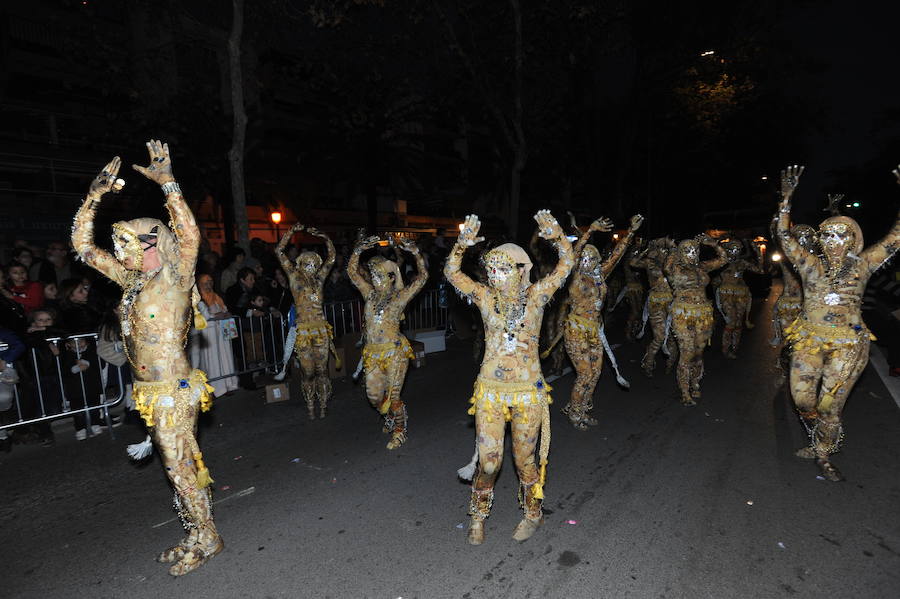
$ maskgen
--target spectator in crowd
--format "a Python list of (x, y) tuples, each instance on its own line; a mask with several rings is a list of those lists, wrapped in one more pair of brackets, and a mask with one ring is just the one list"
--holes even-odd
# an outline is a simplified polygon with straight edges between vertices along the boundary
[(32, 265), (30, 274), (31, 279), (45, 284), (52, 282), (59, 285), (65, 280), (77, 276), (77, 270), (74, 268), (68, 252), (68, 247), (65, 243), (58, 241), (54, 241), (49, 244), (46, 251), (45, 259)]
[(26, 246), (22, 245), (14, 248), (11, 255), (13, 263), (14, 261), (22, 265), (28, 270), (34, 265), (34, 256), (32, 250)]
[(243, 267), (237, 273), (237, 281), (225, 290), (225, 301), (229, 311), (238, 316), (244, 316), (247, 311), (251, 301), (251, 294), (255, 291), (255, 287), (257, 278), (254, 269), (247, 267)]
[[(6, 424), (11, 417), (10, 411), (14, 404), (15, 398), (15, 390), (14, 386), (18, 381), (18, 376), (13, 364), (25, 352), (25, 347), (18, 335), (10, 329), (0, 328), (0, 424)], [(0, 450), (7, 452), (11, 450), (12, 441), (6, 429), (0, 429)]]
[(323, 293), (325, 302), (335, 302), (353, 300), (356, 296), (356, 291), (350, 281), (345, 268), (336, 263), (335, 267), (330, 272), (325, 284)]
[(44, 285), (43, 290), (44, 301), (43, 308), (57, 312), (59, 308), (58, 291), (58, 284), (50, 282)]
[(97, 332), (102, 314), (87, 302), (91, 287), (81, 279), (68, 279), (60, 285), (60, 314), (61, 326), (71, 334)]
[(8, 289), (12, 295), (12, 299), (22, 305), (27, 314), (34, 310), (43, 306), (44, 302), (44, 297), (42, 285), (38, 282), (28, 280), (28, 272), (26, 268), (22, 263), (14, 262), (6, 266), (7, 282)]
[[(49, 310), (37, 309), (30, 313), (28, 319), (29, 324), (25, 339), (29, 352), (26, 365), (19, 370), (22, 381), (22, 402), (23, 416), (27, 419), (60, 413), (62, 407), (62, 401), (57, 364), (57, 358), (60, 354), (60, 342), (47, 340), (53, 338), (64, 338), (67, 333), (55, 326), (54, 315)], [(35, 426), (36, 437), (46, 446), (54, 445), (54, 436), (49, 422), (42, 422)]]
[[(133, 381), (131, 369), (128, 364), (128, 359), (121, 333), (121, 324), (120, 301), (116, 301), (102, 314), (98, 330), (97, 347), (97, 355), (102, 361), (101, 373), (102, 385), (105, 390), (111, 386), (117, 388), (121, 379), (123, 398), (123, 403), (126, 410), (126, 421), (137, 426), (141, 426), (141, 419), (134, 402), (133, 395)], [(117, 416), (111, 417), (114, 427), (120, 423)]]
[[(237, 274), (237, 282), (227, 289), (224, 298), (229, 311), (236, 316), (243, 317), (254, 314), (251, 307), (252, 296), (255, 292), (256, 275), (254, 269), (247, 267), (242, 267)], [(252, 354), (247, 354), (248, 340), (240, 338), (233, 339), (233, 351), (235, 356), (241, 356), (239, 370), (247, 370), (248, 365), (252, 358)], [(239, 376), (239, 383), (242, 388), (250, 390), (255, 389), (251, 373), (245, 373)], [(249, 324), (245, 318), (241, 318), (241, 330), (249, 330)]]
[(234, 356), (231, 341), (237, 334), (224, 301), (214, 290), (212, 277), (208, 274), (201, 274), (197, 279), (197, 285), (202, 299), (198, 307), (201, 313), (208, 322), (207, 328), (200, 330), (192, 329), (189, 353), (193, 366), (204, 371), (210, 380), (209, 384), (213, 386), (215, 396), (219, 397), (238, 388), (238, 378), (233, 376), (219, 378), (235, 371)]
[(244, 268), (245, 254), (244, 250), (239, 247), (233, 247), (226, 253), (224, 261), (226, 265), (221, 274), (219, 285), (219, 289), (226, 293), (237, 281), (239, 271)]
[(0, 327), (11, 330), (20, 337), (24, 336), (27, 324), (25, 311), (23, 306), (19, 302), (15, 301), (11, 291), (6, 286), (6, 270), (0, 267)]
[(279, 267), (275, 269), (273, 278), (269, 280), (268, 295), (271, 307), (281, 315), (286, 316), (293, 305), (293, 299), (288, 280), (284, 271)]
[[(84, 440), (90, 435), (99, 435), (102, 431), (100, 424), (100, 410), (93, 410), (88, 417), (82, 409), (89, 406), (99, 406), (102, 389), (99, 362), (94, 341), (89, 337), (71, 337), (65, 341), (61, 359), (61, 368), (64, 394), (69, 403), (70, 409), (74, 411), (75, 438), (80, 441)], [(87, 426), (90, 417), (90, 427)]]

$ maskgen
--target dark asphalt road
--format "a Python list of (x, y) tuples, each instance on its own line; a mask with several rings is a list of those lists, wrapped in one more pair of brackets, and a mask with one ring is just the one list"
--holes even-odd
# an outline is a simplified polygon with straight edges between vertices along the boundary
[(152, 557), (183, 535), (170, 507), (172, 497), (157, 460), (135, 467), (125, 458), (124, 445), (142, 438), (136, 429), (121, 428), (117, 442), (103, 436), (76, 444), (68, 427), (55, 448), (17, 446), (11, 454), (0, 454), (1, 596), (14, 598), (308, 597), (312, 598), (653, 597), (833, 597), (892, 598), (900, 595), (900, 411), (870, 366), (847, 404), (845, 450), (835, 459), (850, 481), (836, 484), (818, 480), (815, 466), (791, 456), (805, 442), (774, 367), (774, 352), (767, 346), (769, 302), (755, 309), (757, 328), (746, 337), (739, 361), (726, 361), (714, 346), (708, 352), (704, 396), (696, 408), (680, 407), (671, 375), (645, 379), (638, 370), (639, 346), (625, 346), (617, 351), (633, 389), (622, 391), (606, 369), (594, 401), (601, 425), (588, 432), (575, 431), (559, 413), (572, 384), (571, 374), (555, 383), (554, 425), (544, 527), (521, 545), (509, 538), (519, 518), (514, 471), (508, 454), (483, 547), (469, 547), (464, 540), (468, 489), (454, 474), (471, 456), (474, 428), (465, 408), (476, 370), (467, 342), (453, 341), (445, 354), (430, 354), (425, 368), (411, 371), (404, 391), (411, 419), (410, 441), (399, 451), (387, 452), (378, 419), (353, 384), (338, 383), (330, 417), (310, 423), (299, 401), (267, 405), (258, 393), (223, 398), (201, 425), (201, 445), (216, 482), (216, 519), (227, 549), (199, 571), (175, 580)]

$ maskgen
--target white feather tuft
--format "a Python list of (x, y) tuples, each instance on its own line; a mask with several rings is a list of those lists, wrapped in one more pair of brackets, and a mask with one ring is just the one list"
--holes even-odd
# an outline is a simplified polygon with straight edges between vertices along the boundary
[(132, 444), (127, 446), (126, 450), (130, 458), (135, 461), (141, 460), (149, 456), (152, 452), (153, 447), (150, 435), (147, 435), (144, 441), (140, 443)]
[(475, 451), (469, 464), (457, 470), (457, 474), (462, 480), (469, 481), (473, 480), (478, 462), (479, 453), (478, 450), (477, 440), (476, 438)]

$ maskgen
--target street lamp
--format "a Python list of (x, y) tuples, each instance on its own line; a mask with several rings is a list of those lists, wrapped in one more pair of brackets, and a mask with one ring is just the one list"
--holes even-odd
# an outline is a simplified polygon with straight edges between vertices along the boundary
[(275, 243), (276, 241), (276, 245), (280, 239), (280, 230), (279, 225), (282, 219), (282, 213), (277, 211), (270, 212), (270, 217), (275, 226), (276, 236)]

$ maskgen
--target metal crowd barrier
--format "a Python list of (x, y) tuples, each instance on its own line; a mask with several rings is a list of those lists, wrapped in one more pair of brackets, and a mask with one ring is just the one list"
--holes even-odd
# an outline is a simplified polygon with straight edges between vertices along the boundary
[[(448, 308), (440, 306), (438, 290), (428, 290), (421, 293), (409, 303), (404, 313), (405, 317), (400, 327), (408, 330), (415, 329), (437, 329), (446, 327), (448, 320)], [(362, 329), (363, 315), (363, 302), (358, 299), (329, 303), (324, 306), (326, 319), (332, 326), (336, 338), (348, 334), (358, 332)]]
[[(87, 333), (64, 337), (50, 337), (45, 340), (55, 345), (58, 351), (54, 356), (51, 372), (42, 372), (39, 364), (37, 348), (29, 347), (13, 365), (18, 375), (18, 382), (11, 384), (13, 388), (13, 405), (4, 412), (0, 412), (0, 430), (4, 430), (83, 414), (88, 431), (92, 426), (92, 411), (105, 421), (109, 431), (112, 432), (112, 421), (108, 410), (120, 403), (125, 396), (122, 367), (117, 367), (97, 357), (95, 352), (88, 352), (92, 343), (96, 349), (98, 333)], [(62, 364), (67, 341), (74, 341), (75, 363), (76, 367), (87, 354), (96, 361), (76, 373)], [(81, 339), (89, 344), (82, 349)], [(111, 387), (106, 384), (114, 381), (116, 385)], [(88, 389), (95, 389), (97, 393), (89, 393)], [(9, 423), (11, 411), (14, 421)]]
[[(66, 337), (52, 337), (45, 340), (58, 348), (49, 372), (43, 372), (39, 363), (37, 348), (29, 348), (14, 364), (20, 380), (13, 384), (13, 402), (9, 409), (0, 413), (0, 431), (83, 414), (89, 431), (94, 417), (104, 420), (112, 434), (110, 410), (126, 398), (127, 376), (122, 371), (131, 367), (127, 364), (119, 367), (105, 361), (96, 354), (97, 332)], [(276, 373), (283, 367), (284, 346), (287, 335), (287, 321), (280, 316), (267, 315), (260, 317), (236, 317), (209, 321), (207, 330), (191, 332), (190, 343), (205, 345), (193, 356), (199, 356), (205, 368), (211, 382), (261, 371)], [(407, 307), (403, 324), (404, 329), (438, 329), (447, 325), (448, 309), (440, 306), (437, 289), (420, 293)], [(326, 319), (332, 325), (336, 337), (361, 331), (363, 318), (363, 305), (360, 299), (329, 303), (324, 306)], [(87, 354), (98, 362), (76, 372), (62, 364), (66, 341), (74, 341), (75, 365)], [(82, 348), (79, 340), (86, 340), (89, 346)], [(203, 348), (209, 353), (202, 355)]]

